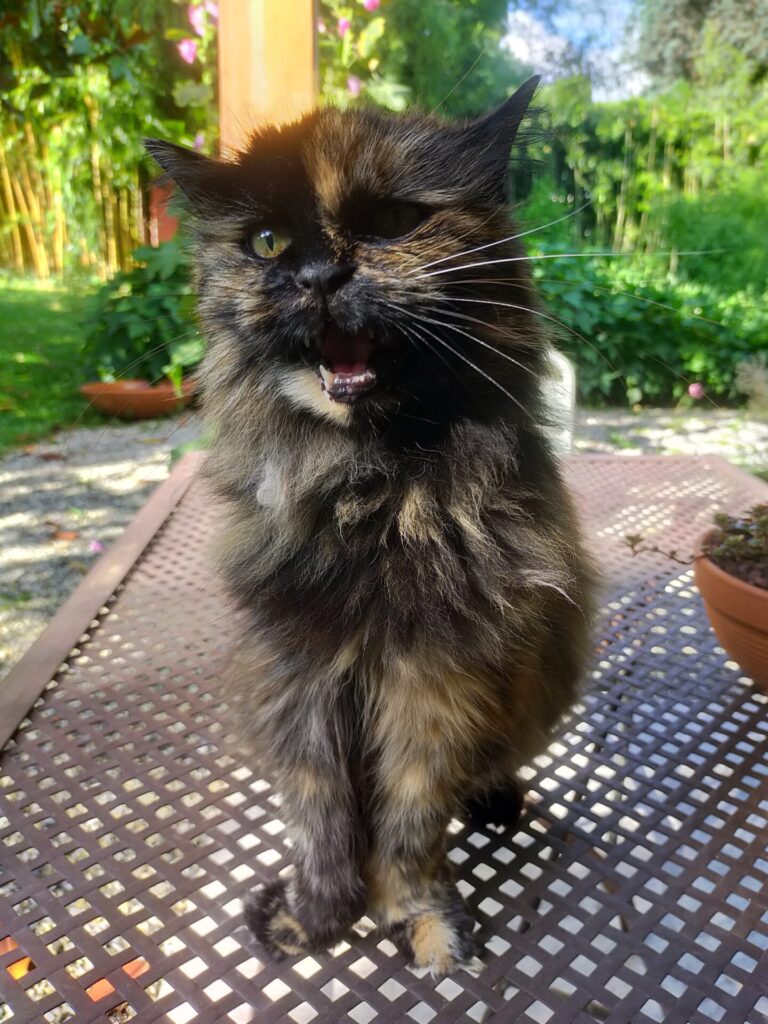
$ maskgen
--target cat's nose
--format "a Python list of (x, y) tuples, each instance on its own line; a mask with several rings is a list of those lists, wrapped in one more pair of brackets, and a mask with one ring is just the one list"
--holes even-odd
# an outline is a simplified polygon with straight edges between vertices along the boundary
[(355, 267), (351, 264), (341, 264), (324, 261), (317, 261), (305, 265), (296, 275), (296, 281), (300, 287), (310, 292), (317, 298), (327, 297), (335, 292), (352, 277)]

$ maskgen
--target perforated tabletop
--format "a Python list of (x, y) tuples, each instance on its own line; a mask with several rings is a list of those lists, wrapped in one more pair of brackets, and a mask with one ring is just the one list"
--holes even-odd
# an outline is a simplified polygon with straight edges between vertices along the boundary
[[(444, 1022), (750, 1024), (768, 1023), (768, 705), (718, 647), (692, 584), (691, 569), (654, 554), (631, 557), (621, 537), (640, 532), (660, 546), (686, 553), (715, 508), (739, 509), (768, 493), (764, 486), (717, 459), (574, 457), (568, 469), (585, 514), (590, 540), (606, 573), (606, 593), (588, 692), (549, 750), (525, 771), (529, 808), (514, 829), (475, 831), (455, 825), (449, 844), (459, 883), (482, 927), (485, 970), (436, 980), (415, 970), (363, 919), (348, 940), (327, 953), (272, 964), (256, 950), (241, 922), (241, 898), (250, 887), (275, 875), (290, 859), (277, 796), (257, 765), (244, 763), (228, 736), (217, 681), (237, 626), (207, 567), (206, 545), (217, 528), (217, 510), (195, 475), (200, 456), (190, 456), (177, 468), (112, 552), (107, 553), (0, 692), (0, 874), (0, 1021), (27, 1022), (283, 1022)], [(17, 724), (43, 687), (45, 691), (17, 730)]]

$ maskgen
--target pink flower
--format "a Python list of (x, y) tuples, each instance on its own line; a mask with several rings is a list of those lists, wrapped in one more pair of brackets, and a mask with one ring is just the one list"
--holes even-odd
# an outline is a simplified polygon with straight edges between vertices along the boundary
[(177, 49), (181, 57), (186, 63), (191, 64), (196, 60), (198, 44), (195, 39), (189, 38), (183, 38), (177, 45)]
[(104, 549), (103, 543), (96, 539), (91, 540), (88, 546), (90, 552), (97, 553), (101, 553)]
[(381, 3), (381, 0), (362, 0), (362, 5), (367, 11), (372, 12), (378, 9)]
[(705, 393), (705, 389), (703, 384), (699, 382), (693, 382), (688, 387), (688, 395), (693, 399), (697, 400), (703, 398)]
[(318, 33), (322, 34), (327, 31), (327, 27), (325, 23), (322, 19), (318, 19), (317, 24), (317, 29)]
[(351, 20), (346, 17), (340, 17), (337, 22), (337, 30), (338, 34), (342, 39), (346, 34), (351, 26)]
[(355, 75), (350, 75), (347, 80), (347, 87), (350, 93), (355, 97), (359, 96), (362, 90), (362, 83), (359, 77)]
[(199, 131), (194, 138), (193, 142), (193, 146), (196, 151), (200, 152), (203, 147), (205, 139), (204, 134)]
[(187, 16), (190, 24), (198, 36), (203, 36), (205, 29), (205, 12), (204, 8), (195, 6), (191, 3), (187, 8)]
[(218, 4), (212, 0), (206, 0), (204, 7), (206, 11), (214, 22), (218, 20), (219, 13)]

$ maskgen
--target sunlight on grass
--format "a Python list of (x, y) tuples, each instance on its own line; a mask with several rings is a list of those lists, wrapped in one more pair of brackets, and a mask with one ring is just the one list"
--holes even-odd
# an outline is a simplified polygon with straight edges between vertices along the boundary
[(72, 425), (77, 421), (84, 425), (100, 422), (100, 417), (86, 408), (86, 403), (77, 390), (84, 379), (81, 354), (83, 334), (79, 323), (87, 300), (85, 294), (24, 279), (0, 277), (0, 436), (0, 455), (10, 448), (48, 436), (58, 428)]

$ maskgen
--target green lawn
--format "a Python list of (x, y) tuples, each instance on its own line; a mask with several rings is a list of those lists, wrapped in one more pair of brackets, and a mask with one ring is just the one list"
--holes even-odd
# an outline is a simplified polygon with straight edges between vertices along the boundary
[(86, 402), (77, 392), (83, 380), (80, 355), (82, 337), (81, 319), (86, 299), (84, 295), (68, 289), (42, 286), (34, 281), (0, 277), (0, 455), (11, 447), (48, 436), (58, 428), (78, 423), (89, 424), (101, 421), (97, 413), (86, 409)]

